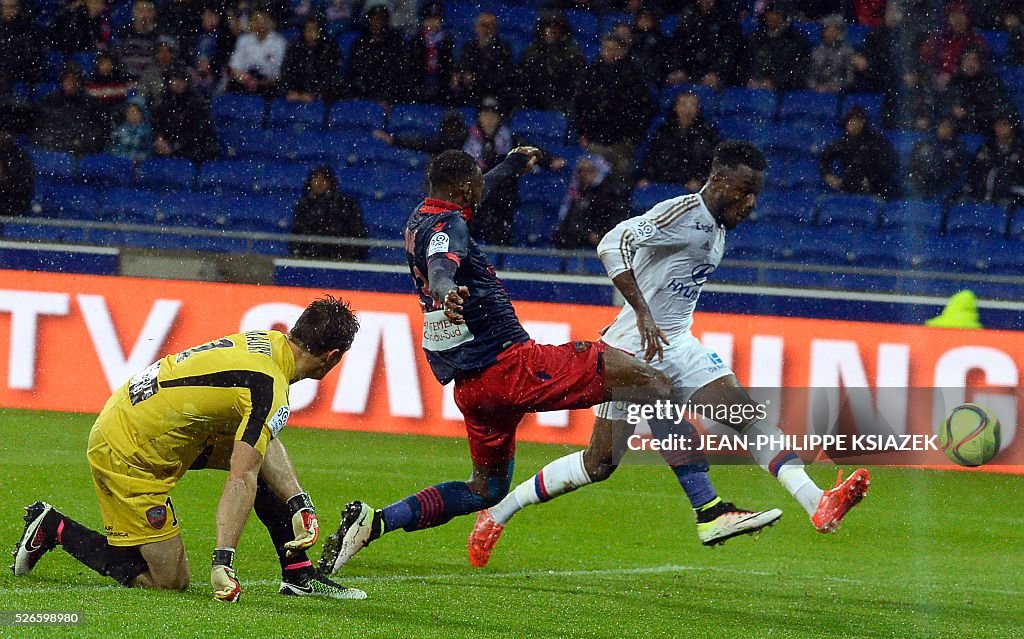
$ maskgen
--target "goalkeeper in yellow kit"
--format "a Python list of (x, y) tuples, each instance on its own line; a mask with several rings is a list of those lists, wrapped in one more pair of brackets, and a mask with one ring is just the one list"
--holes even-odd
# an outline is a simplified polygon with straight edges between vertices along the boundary
[(103, 534), (84, 527), (42, 501), (28, 506), (25, 531), (15, 551), (14, 574), (28, 574), (45, 552), (59, 545), (87, 566), (128, 586), (184, 590), (191, 581), (188, 564), (170, 492), (188, 469), (215, 468), (230, 471), (217, 510), (211, 581), (216, 599), (235, 602), (242, 591), (231, 562), (250, 509), (267, 525), (282, 564), (281, 594), (364, 598), (362, 591), (337, 585), (318, 572), (304, 554), (318, 539), (318, 523), (311, 499), (300, 486), (289, 456), (277, 436), (288, 421), (288, 385), (304, 378), (322, 379), (339, 362), (352, 343), (359, 322), (346, 304), (329, 296), (309, 304), (288, 334), (272, 331), (254, 331), (232, 335), (165, 357), (132, 377), (107, 402), (91, 430), (87, 452), (104, 526)]

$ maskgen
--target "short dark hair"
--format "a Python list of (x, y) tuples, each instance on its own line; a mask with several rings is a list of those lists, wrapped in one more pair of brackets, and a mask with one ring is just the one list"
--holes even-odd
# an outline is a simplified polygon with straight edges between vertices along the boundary
[(744, 165), (756, 171), (765, 171), (767, 163), (763, 154), (756, 146), (747, 141), (733, 140), (728, 140), (718, 144), (714, 151), (713, 160), (713, 169), (727, 168), (732, 169)]
[(476, 162), (469, 154), (461, 150), (446, 150), (435, 157), (429, 164), (427, 174), (429, 184), (431, 188), (444, 187), (455, 187), (472, 178), (478, 169)]
[(349, 350), (360, 323), (347, 302), (326, 294), (313, 302), (302, 313), (289, 333), (293, 341), (315, 356), (320, 356), (334, 349), (338, 349), (343, 353)]

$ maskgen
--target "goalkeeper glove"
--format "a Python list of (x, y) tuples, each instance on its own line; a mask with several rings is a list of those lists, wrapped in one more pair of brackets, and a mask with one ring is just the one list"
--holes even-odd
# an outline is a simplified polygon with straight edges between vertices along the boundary
[(285, 543), (284, 547), (288, 556), (304, 551), (312, 547), (317, 542), (319, 534), (318, 520), (311, 499), (307, 493), (299, 493), (288, 500), (288, 505), (292, 512), (292, 524), (294, 536), (293, 540)]
[(216, 548), (213, 554), (211, 577), (211, 583), (216, 600), (230, 603), (237, 602), (240, 596), (241, 588), (235, 572), (231, 565), (233, 559), (234, 549), (230, 548)]

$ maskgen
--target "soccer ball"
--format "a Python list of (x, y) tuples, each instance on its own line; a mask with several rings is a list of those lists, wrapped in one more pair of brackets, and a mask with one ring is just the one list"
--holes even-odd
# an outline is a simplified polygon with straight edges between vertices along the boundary
[(1000, 424), (997, 416), (980, 404), (966, 403), (954, 408), (940, 425), (939, 442), (941, 448), (952, 461), (960, 465), (971, 467), (979, 466), (988, 462), (1000, 451)]

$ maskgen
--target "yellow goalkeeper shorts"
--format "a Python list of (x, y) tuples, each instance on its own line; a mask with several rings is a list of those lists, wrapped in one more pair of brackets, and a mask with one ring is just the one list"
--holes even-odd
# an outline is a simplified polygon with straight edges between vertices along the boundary
[(109, 544), (116, 546), (134, 546), (166, 540), (179, 534), (178, 522), (170, 494), (177, 481), (174, 477), (157, 477), (143, 469), (132, 466), (113, 451), (96, 427), (90, 434), (87, 454), (104, 526), (104, 532)]

